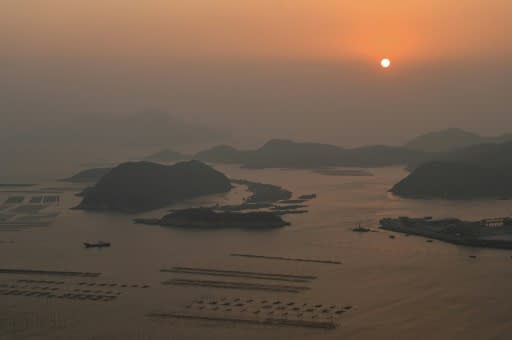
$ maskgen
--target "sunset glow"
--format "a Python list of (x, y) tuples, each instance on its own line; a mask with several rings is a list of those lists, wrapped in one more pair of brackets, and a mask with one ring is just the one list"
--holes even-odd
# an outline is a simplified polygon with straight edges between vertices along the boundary
[(512, 2), (493, 0), (469, 0), (462, 6), (456, 1), (409, 0), (356, 2), (344, 0), (283, 0), (278, 6), (270, 0), (237, 2), (228, 0), (191, 2), (154, 0), (148, 1), (71, 1), (47, 0), (43, 8), (36, 10), (15, 1), (0, 6), (0, 20), (5, 29), (0, 30), (0, 48), (8, 54), (19, 55), (110, 57), (120, 55), (124, 58), (147, 62), (151, 58), (200, 58), (204, 57), (227, 58), (262, 58), (336, 60), (345, 59), (369, 61), (379, 58), (383, 50), (406, 63), (427, 59), (434, 60), (453, 57), (463, 53), (467, 59), (476, 54), (495, 54), (510, 51), (505, 39), (512, 26), (505, 13), (512, 12)]

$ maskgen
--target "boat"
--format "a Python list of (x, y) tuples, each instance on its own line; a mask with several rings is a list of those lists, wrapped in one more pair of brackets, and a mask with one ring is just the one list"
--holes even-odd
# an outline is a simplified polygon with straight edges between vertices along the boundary
[(95, 243), (91, 243), (85, 242), (83, 243), (86, 248), (96, 247), (97, 248), (109, 247), (111, 246), (110, 242), (99, 241)]
[(361, 227), (360, 223), (358, 226), (358, 227), (352, 229), (352, 231), (357, 232), (367, 232), (372, 231), (368, 228)]

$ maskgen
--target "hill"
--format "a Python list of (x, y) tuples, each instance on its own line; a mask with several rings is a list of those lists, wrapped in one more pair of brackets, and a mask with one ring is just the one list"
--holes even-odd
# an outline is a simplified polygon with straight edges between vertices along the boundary
[(92, 188), (84, 192), (84, 197), (77, 209), (90, 210), (102, 210), (132, 213), (141, 212), (161, 208), (174, 203), (204, 195), (226, 192), (232, 188), (230, 182), (224, 174), (199, 161), (186, 161), (169, 166), (146, 162), (130, 162), (122, 164), (113, 169), (106, 175)]

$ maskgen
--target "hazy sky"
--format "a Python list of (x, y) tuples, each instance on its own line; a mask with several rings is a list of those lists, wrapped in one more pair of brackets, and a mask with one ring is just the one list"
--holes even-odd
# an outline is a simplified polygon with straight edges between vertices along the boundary
[[(187, 120), (230, 130), (238, 141), (248, 138), (252, 142), (271, 137), (287, 137), (344, 144), (397, 143), (415, 134), (433, 129), (456, 126), (488, 134), (512, 131), (512, 37), (512, 0), (500, 0), (175, 0), (0, 0), (0, 110), (11, 122), (24, 123), (35, 116), (50, 119), (91, 113), (124, 114), (155, 108)], [(393, 67), (385, 71), (377, 66), (381, 57), (391, 57)]]

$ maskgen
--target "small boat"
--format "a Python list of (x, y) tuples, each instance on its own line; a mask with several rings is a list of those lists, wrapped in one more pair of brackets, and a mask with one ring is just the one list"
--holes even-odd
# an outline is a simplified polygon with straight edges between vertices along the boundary
[(109, 247), (111, 246), (110, 242), (99, 241), (96, 243), (89, 243), (85, 242), (83, 243), (86, 248), (97, 247), (95, 248)]
[(367, 232), (372, 231), (368, 228), (361, 227), (360, 223), (358, 226), (358, 227), (352, 229), (352, 231), (357, 232)]

